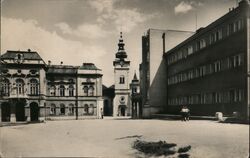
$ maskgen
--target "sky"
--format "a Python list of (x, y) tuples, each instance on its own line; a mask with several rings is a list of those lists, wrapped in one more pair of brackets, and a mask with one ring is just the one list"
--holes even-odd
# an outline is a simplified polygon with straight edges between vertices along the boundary
[(8, 50), (25, 50), (30, 49), (39, 53), (47, 64), (49, 59), (53, 64), (59, 64), (62, 60), (64, 65), (82, 65), (83, 62), (94, 63), (98, 68), (102, 69), (103, 77), (103, 84), (110, 87), (114, 81), (114, 74), (113, 63), (118, 47), (117, 47), (120, 32), (122, 31), (128, 58), (131, 62), (130, 73), (130, 81), (135, 71), (139, 74), (139, 65), (141, 62), (141, 38), (147, 31), (150, 28), (169, 30), (173, 30), (196, 31), (196, 14), (197, 16), (197, 28), (206, 26), (228, 12), (229, 8), (236, 7), (236, 0), (1, 0), (1, 55)]

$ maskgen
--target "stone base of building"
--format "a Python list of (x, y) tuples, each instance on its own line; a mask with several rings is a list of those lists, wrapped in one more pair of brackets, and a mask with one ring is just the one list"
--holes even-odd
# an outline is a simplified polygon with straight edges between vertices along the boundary
[(162, 111), (162, 107), (155, 107), (148, 105), (144, 105), (143, 108), (142, 113), (142, 117), (145, 118), (152, 118), (153, 115), (161, 112)]

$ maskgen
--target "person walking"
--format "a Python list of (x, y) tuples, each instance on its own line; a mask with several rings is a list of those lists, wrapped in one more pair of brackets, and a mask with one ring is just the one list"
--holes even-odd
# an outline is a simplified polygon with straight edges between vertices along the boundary
[(183, 121), (189, 121), (190, 110), (186, 107), (188, 106), (183, 106), (181, 110), (182, 120)]

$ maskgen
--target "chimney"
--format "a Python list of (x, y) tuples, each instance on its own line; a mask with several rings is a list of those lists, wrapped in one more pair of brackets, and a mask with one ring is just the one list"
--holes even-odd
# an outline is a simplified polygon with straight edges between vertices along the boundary
[(49, 59), (48, 61), (48, 65), (51, 65), (51, 61)]
[(60, 64), (63, 65), (63, 61), (61, 61)]
[(26, 50), (29, 52), (31, 52), (31, 49)]
[(163, 55), (165, 52), (165, 33), (162, 34), (163, 44)]

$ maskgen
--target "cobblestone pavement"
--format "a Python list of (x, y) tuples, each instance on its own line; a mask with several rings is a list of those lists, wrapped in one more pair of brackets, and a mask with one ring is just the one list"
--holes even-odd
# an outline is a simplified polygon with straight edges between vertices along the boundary
[(171, 143), (176, 143), (179, 147), (189, 145), (193, 146), (189, 153), (191, 158), (247, 158), (249, 149), (249, 126), (237, 124), (224, 124), (213, 121), (206, 121), (192, 120), (188, 122), (160, 120), (130, 120), (126, 119), (115, 120), (110, 118), (102, 120), (77, 120), (65, 121), (49, 121), (45, 123), (23, 125), (4, 127), (0, 127), (0, 147), (3, 157), (76, 157), (115, 157), (143, 157), (145, 156), (132, 148), (133, 142), (137, 139), (148, 141), (157, 141), (161, 140)]

